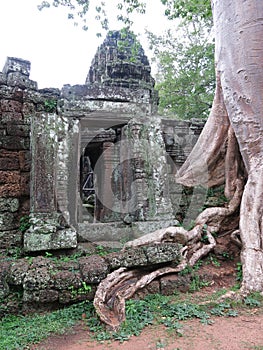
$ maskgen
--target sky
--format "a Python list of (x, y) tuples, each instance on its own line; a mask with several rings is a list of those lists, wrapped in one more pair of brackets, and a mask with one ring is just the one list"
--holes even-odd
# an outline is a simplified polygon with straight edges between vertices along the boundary
[[(91, 20), (88, 31), (81, 30), (81, 26), (75, 27), (73, 22), (67, 19), (67, 12), (63, 7), (56, 8), (52, 7), (39, 11), (36, 7), (42, 0), (0, 0), (0, 31), (1, 35), (0, 54), (0, 71), (2, 71), (7, 57), (17, 57), (31, 61), (31, 70), (30, 79), (37, 81), (39, 88), (50, 87), (55, 87), (60, 88), (65, 84), (84, 84), (92, 59), (96, 52), (97, 47), (101, 44), (106, 34), (99, 39), (95, 35), (101, 29), (96, 22)], [(169, 26), (165, 18), (159, 15), (164, 11), (159, 0), (151, 0), (151, 5), (148, 10), (148, 15), (143, 17), (136, 16), (134, 29), (135, 33), (143, 33), (145, 27), (154, 32), (158, 33)], [(110, 19), (110, 30), (119, 29), (123, 26), (114, 20), (112, 15)], [(145, 50), (148, 55), (146, 40), (142, 37), (140, 40)], [(109, 13), (113, 14), (116, 12), (113, 6)], [(117, 0), (110, 0), (112, 4)]]

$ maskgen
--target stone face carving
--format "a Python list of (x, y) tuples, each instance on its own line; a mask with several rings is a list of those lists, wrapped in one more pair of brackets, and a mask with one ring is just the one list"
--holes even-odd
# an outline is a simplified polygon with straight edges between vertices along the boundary
[(110, 31), (102, 44), (98, 49), (92, 62), (86, 80), (86, 84), (93, 84), (101, 86), (110, 87), (114, 86), (132, 89), (137, 89), (139, 88), (154, 91), (154, 80), (151, 75), (151, 67), (142, 47), (133, 33), (126, 31)]
[[(171, 120), (164, 119), (156, 115), (158, 99), (148, 59), (133, 34), (121, 31), (114, 31), (109, 33), (95, 55), (84, 85), (65, 85), (61, 91), (57, 89), (37, 89), (37, 84), (29, 79), (30, 71), (30, 62), (15, 58), (8, 58), (0, 78), (0, 247), (21, 246), (22, 234), (18, 230), (20, 218), (28, 212), (30, 198), (30, 222), (31, 226), (23, 236), (25, 250), (30, 251), (61, 249), (76, 247), (77, 239), (81, 241), (111, 240), (115, 241), (131, 239), (159, 228), (176, 224), (174, 217), (174, 197), (178, 190), (174, 190), (171, 176), (183, 162), (194, 144), (202, 128), (203, 123)], [(89, 183), (91, 192), (87, 192), (83, 187), (85, 183)], [(89, 167), (88, 171), (83, 168), (88, 161)], [(87, 175), (92, 179), (87, 182)], [(29, 182), (29, 171), (32, 177)]]

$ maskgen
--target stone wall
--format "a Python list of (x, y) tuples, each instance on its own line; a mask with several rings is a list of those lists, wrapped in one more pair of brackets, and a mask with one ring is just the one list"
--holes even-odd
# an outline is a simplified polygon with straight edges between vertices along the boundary
[[(94, 296), (98, 283), (105, 278), (108, 273), (122, 266), (129, 268), (135, 268), (142, 267), (149, 270), (155, 268), (161, 264), (178, 264), (180, 245), (173, 243), (165, 243), (157, 245), (128, 249), (123, 252), (115, 252), (107, 254), (103, 256), (96, 254), (96, 247), (91, 245), (83, 250), (79, 250), (70, 255), (46, 257), (40, 256), (28, 258), (24, 258), (14, 261), (5, 261), (0, 264), (0, 318), (6, 315), (6, 313), (29, 312), (44, 310), (60, 307), (85, 300), (92, 300)], [(189, 290), (190, 278), (183, 276), (179, 276), (171, 282), (166, 278), (162, 278), (152, 282), (150, 285), (143, 289), (143, 293), (162, 293), (171, 294), (174, 288), (183, 291)]]
[(21, 246), (22, 242), (22, 235), (19, 229), (19, 219), (24, 215), (29, 213), (29, 200), (30, 192), (29, 188), (30, 174), (30, 115), (35, 111), (35, 107), (30, 96), (32, 92), (37, 90), (37, 84), (29, 79), (30, 65), (29, 61), (19, 60), (10, 58), (5, 65), (2, 73), (0, 73), (0, 249), (7, 249), (17, 246)]
[[(98, 246), (87, 244), (70, 252), (58, 255), (27, 257), (19, 259), (6, 260), (0, 261), (0, 319), (8, 313), (29, 312), (35, 312), (62, 307), (85, 300), (93, 300), (98, 284), (112, 271), (121, 267), (125, 267), (129, 269), (140, 268), (151, 271), (161, 266), (175, 266), (180, 262), (179, 253), (181, 246), (176, 243), (163, 243), (134, 248), (129, 248), (120, 252), (110, 252)], [(135, 297), (143, 297), (150, 293), (159, 293), (170, 296), (176, 292), (186, 292), (195, 290), (200, 287), (195, 283), (209, 282), (222, 288), (222, 278), (226, 276), (230, 277), (235, 273), (236, 261), (227, 262), (227, 270), (223, 261), (227, 259), (223, 254), (226, 250), (234, 257), (239, 257), (239, 249), (230, 241), (224, 239), (224, 243), (218, 238), (218, 247), (214, 254), (221, 262), (219, 266), (203, 264), (200, 270), (195, 270), (187, 274), (171, 274), (158, 278), (136, 293)], [(206, 262), (211, 264), (211, 259)]]
[[(8, 58), (3, 70), (0, 74), (0, 188), (0, 249), (22, 248), (24, 239), (19, 229), (21, 218), (28, 215), (30, 211), (39, 212), (39, 204), (43, 212), (45, 203), (49, 205), (49, 200), (54, 194), (53, 187), (52, 174), (57, 172), (56, 165), (52, 163), (53, 159), (51, 149), (57, 145), (53, 137), (58, 132), (53, 130), (50, 121), (57, 118), (57, 101), (61, 91), (57, 89), (37, 89), (37, 83), (29, 79), (30, 69), (30, 62), (15, 58)], [(27, 222), (21, 223), (24, 229)], [(61, 165), (59, 174), (64, 169)], [(48, 148), (48, 138), (50, 142), (50, 148)], [(31, 155), (35, 157), (33, 164)], [(39, 124), (44, 129), (38, 128)], [(62, 248), (66, 245), (61, 244)]]

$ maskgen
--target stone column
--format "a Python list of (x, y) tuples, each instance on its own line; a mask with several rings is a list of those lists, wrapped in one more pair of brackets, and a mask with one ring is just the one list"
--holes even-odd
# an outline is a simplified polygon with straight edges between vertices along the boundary
[[(27, 251), (33, 251), (61, 249), (76, 247), (77, 243), (77, 238), (76, 231), (70, 227), (66, 219), (58, 210), (58, 177), (61, 181), (61, 175), (62, 167), (59, 168), (59, 158), (58, 154), (59, 148), (59, 134), (62, 120), (55, 114), (43, 113), (32, 116), (31, 135), (32, 169), (31, 172), (31, 216), (30, 220), (31, 226), (24, 236), (24, 249)], [(66, 159), (68, 154), (67, 149), (63, 149)], [(61, 193), (59, 193), (60, 198), (61, 200)], [(61, 184), (59, 186), (61, 190)]]
[(169, 174), (164, 141), (162, 136), (161, 121), (159, 117), (152, 117), (148, 118), (132, 120), (128, 125), (129, 128), (128, 133), (133, 147), (134, 181), (134, 187), (136, 194), (137, 208), (135, 212), (135, 221), (132, 225), (134, 230), (134, 235), (139, 236), (152, 231), (174, 225), (178, 222), (174, 219), (172, 206), (169, 191)]
[(44, 114), (38, 115), (32, 118), (31, 139), (32, 168), (31, 177), (31, 212), (36, 213), (51, 214), (57, 211), (57, 205), (55, 200), (56, 186), (56, 159), (58, 143), (57, 140), (57, 135), (54, 130), (55, 128), (55, 115)]
[(118, 167), (120, 162), (119, 145), (112, 142), (104, 142), (102, 146), (102, 154), (99, 160), (96, 165), (95, 170), (95, 179), (97, 182), (97, 196), (99, 203), (96, 214), (99, 221), (104, 222), (118, 221), (121, 213), (121, 199), (119, 195), (120, 193), (120, 180), (118, 177)]
[(138, 122), (133, 122), (130, 126), (130, 137), (131, 145), (133, 153), (134, 177), (134, 184), (133, 188), (135, 192), (134, 196), (136, 199), (136, 210), (135, 214), (136, 216), (136, 220), (142, 221), (146, 220), (147, 203), (148, 193), (148, 187), (146, 169), (146, 160), (145, 153), (148, 146), (145, 142), (147, 143), (147, 139), (143, 139), (141, 133), (143, 126), (142, 122), (136, 121)]

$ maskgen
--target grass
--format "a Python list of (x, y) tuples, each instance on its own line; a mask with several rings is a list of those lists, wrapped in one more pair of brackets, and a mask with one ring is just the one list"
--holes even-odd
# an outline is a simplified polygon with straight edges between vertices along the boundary
[(28, 349), (28, 345), (31, 344), (36, 343), (46, 338), (52, 334), (62, 334), (69, 329), (81, 319), (82, 314), (88, 310), (91, 312), (92, 304), (87, 302), (71, 306), (67, 308), (52, 312), (43, 314), (36, 314), (28, 316), (21, 316), (8, 315), (1, 320), (0, 333), (0, 339), (1, 349), (8, 350)]
[[(184, 295), (165, 296), (158, 294), (150, 295), (146, 296), (144, 300), (128, 300), (126, 303), (126, 320), (121, 326), (118, 332), (109, 332), (101, 322), (96, 314), (92, 302), (85, 302), (56, 311), (48, 313), (30, 316), (6, 316), (2, 321), (0, 329), (0, 339), (1, 349), (8, 350), (28, 349), (29, 344), (33, 344), (39, 342), (52, 334), (62, 334), (67, 331), (75, 324), (82, 319), (84, 319), (88, 330), (92, 334), (92, 338), (98, 341), (109, 341), (116, 340), (120, 342), (126, 341), (133, 335), (138, 336), (144, 328), (151, 324), (165, 326), (167, 330), (171, 330), (178, 336), (182, 336), (182, 330), (184, 321), (196, 318), (203, 324), (209, 324), (213, 323), (213, 318), (218, 317), (236, 317), (241, 308), (249, 309), (262, 306), (263, 297), (258, 293), (254, 293), (244, 299), (244, 303), (238, 302), (233, 302), (227, 299), (219, 303), (214, 300), (215, 297), (206, 297), (207, 302), (199, 304), (201, 301), (200, 296), (196, 297), (193, 295)], [(224, 289), (217, 292), (216, 298), (228, 291)], [(155, 346), (162, 347), (162, 341)]]

